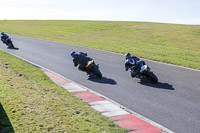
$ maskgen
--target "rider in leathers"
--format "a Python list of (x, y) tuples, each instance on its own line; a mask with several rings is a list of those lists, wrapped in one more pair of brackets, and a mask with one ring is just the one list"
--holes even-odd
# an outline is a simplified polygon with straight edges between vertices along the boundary
[(135, 56), (131, 56), (131, 54), (130, 53), (126, 53), (125, 55), (126, 59), (125, 64), (125, 69), (127, 72), (129, 68), (130, 69), (134, 71), (131, 71), (131, 76), (134, 77), (136, 76), (134, 75), (137, 75), (141, 68), (141, 66), (145, 65), (145, 62), (143, 61), (139, 61), (140, 59), (139, 58)]
[(79, 52), (80, 53), (76, 53), (74, 50), (72, 53), (71, 51), (71, 55), (73, 58), (73, 62), (75, 67), (79, 66), (78, 67), (78, 69), (82, 71), (85, 71), (88, 75), (89, 73), (89, 72), (87, 68), (86, 67), (86, 66), (88, 62), (89, 61), (94, 60), (92, 58), (88, 57), (87, 58), (87, 53)]

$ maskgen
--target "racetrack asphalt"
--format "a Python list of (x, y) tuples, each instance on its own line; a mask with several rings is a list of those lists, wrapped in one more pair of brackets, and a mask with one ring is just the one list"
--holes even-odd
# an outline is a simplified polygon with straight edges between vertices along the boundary
[[(199, 133), (200, 129), (200, 81), (199, 83), (200, 75), (200, 71), (157, 62), (148, 60), (144, 60), (146, 63), (159, 78), (159, 83), (156, 85), (149, 83), (142, 83), (137, 79), (132, 79), (129, 72), (125, 72), (124, 64), (125, 60), (123, 55), (110, 52), (83, 47), (71, 45), (49, 41), (14, 35), (10, 35), (11, 38), (15, 46), (15, 49), (7, 49), (6, 45), (0, 42), (0, 49), (18, 56), (47, 68), (69, 79), (93, 90), (107, 97), (129, 109), (162, 125), (177, 133)], [(88, 53), (88, 56), (93, 58), (96, 63), (100, 65), (100, 70), (104, 76), (101, 80), (95, 79), (88, 79), (86, 73), (77, 70), (73, 65), (70, 53), (73, 50), (78, 52), (80, 51)]]

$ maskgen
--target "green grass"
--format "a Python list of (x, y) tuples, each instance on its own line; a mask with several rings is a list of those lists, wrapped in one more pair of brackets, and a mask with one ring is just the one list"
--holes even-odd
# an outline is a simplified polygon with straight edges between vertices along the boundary
[(102, 115), (90, 107), (89, 104), (83, 102), (61, 87), (58, 86), (54, 83), (39, 69), (15, 57), (4, 52), (0, 51), (0, 117), (0, 133), (10, 133), (14, 132), (18, 133), (29, 132), (37, 132), (39, 133), (46, 132), (77, 133), (120, 133), (127, 132), (127, 130), (118, 127), (117, 125), (113, 124), (112, 120)]
[(105, 21), (63, 21), (65, 20), (57, 21), (20, 21), (22, 20), (14, 21), (2, 20), (0, 23), (0, 30), (9, 33), (26, 36), (38, 38), (60, 42), (69, 44), (78, 45), (120, 53), (125, 54), (123, 53), (129, 52), (136, 56), (159, 61), (197, 69), (200, 69), (200, 25), (191, 25), (169, 24), (158, 23), (138, 22), (127, 22)]

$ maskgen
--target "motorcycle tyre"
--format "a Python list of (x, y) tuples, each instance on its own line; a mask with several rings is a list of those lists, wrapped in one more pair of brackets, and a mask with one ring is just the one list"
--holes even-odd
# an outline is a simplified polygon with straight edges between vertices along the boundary
[(93, 65), (91, 69), (93, 73), (97, 78), (101, 79), (102, 78), (102, 74), (98, 68), (94, 66)]
[(14, 46), (12, 42), (9, 43), (9, 48), (14, 48)]
[(152, 72), (146, 72), (146, 74), (150, 79), (151, 82), (156, 84), (157, 82), (158, 84), (158, 79), (156, 75)]

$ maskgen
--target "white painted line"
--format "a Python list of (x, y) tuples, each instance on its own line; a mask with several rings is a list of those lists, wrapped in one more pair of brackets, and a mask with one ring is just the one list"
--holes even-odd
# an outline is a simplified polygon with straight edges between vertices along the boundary
[(96, 101), (98, 102), (94, 102), (90, 103), (91, 107), (98, 111), (102, 113), (107, 112), (122, 111), (124, 110), (122, 109), (118, 106), (108, 101)]
[(127, 112), (128, 111), (122, 110), (120, 111), (115, 111), (102, 113), (102, 115), (109, 117), (114, 117), (115, 116), (122, 115), (131, 114)]
[(84, 91), (85, 91), (87, 90), (73, 83), (67, 83), (61, 86), (64, 86), (62, 87), (68, 90), (70, 92)]
[(92, 106), (96, 105), (109, 104), (113, 102), (108, 101), (104, 100), (106, 101), (99, 101), (91, 102), (90, 105)]

